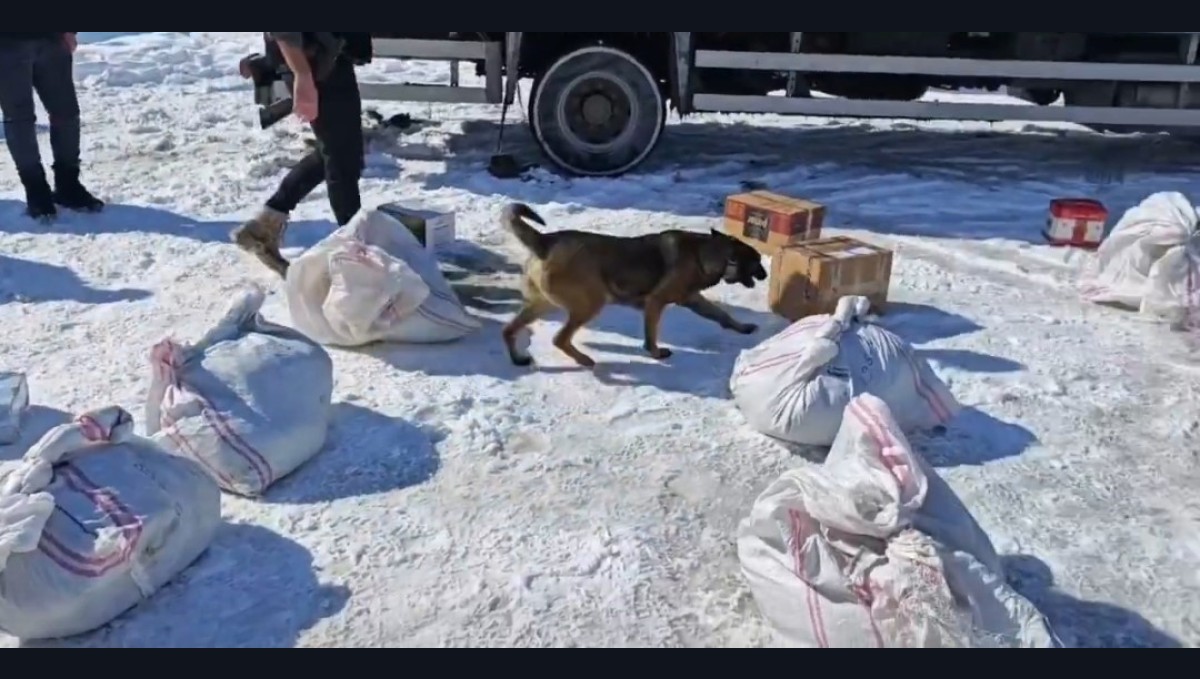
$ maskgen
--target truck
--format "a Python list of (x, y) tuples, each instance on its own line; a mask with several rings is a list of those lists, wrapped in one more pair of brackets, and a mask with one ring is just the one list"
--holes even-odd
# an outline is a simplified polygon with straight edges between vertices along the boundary
[[(556, 32), (476, 32), (468, 33), (372, 33), (376, 58), (450, 61), (450, 84), (362, 84), (363, 99), (411, 102), (473, 103), (500, 106), (506, 114), (516, 101), (519, 81), (533, 80), (526, 118), (543, 157), (569, 175), (611, 177), (633, 171), (652, 154), (663, 136), (670, 108), (682, 116), (703, 112), (760, 113), (862, 118), (1072, 122), (1103, 131), (1194, 131), (1200, 127), (1200, 70), (1197, 66), (1200, 32), (1081, 33), (1065, 32)], [(927, 101), (930, 90), (999, 90), (1014, 96), (1014, 104)], [(458, 67), (463, 61), (474, 64), (483, 86), (462, 87)]]

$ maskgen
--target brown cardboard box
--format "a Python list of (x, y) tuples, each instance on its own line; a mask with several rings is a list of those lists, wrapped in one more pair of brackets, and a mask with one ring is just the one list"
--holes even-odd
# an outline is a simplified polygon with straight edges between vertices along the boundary
[(744, 241), (766, 256), (773, 256), (788, 245), (820, 238), (826, 211), (825, 207), (810, 201), (792, 198), (764, 191), (731, 196), (726, 200), (725, 229), (727, 233)]
[(845, 237), (826, 239), (790, 246), (782, 250), (774, 259), (771, 273), (769, 302), (772, 312), (794, 322), (811, 316), (834, 313), (841, 298), (849, 296), (861, 296), (870, 299), (874, 313), (884, 313), (888, 299), (894, 254), (885, 249)]

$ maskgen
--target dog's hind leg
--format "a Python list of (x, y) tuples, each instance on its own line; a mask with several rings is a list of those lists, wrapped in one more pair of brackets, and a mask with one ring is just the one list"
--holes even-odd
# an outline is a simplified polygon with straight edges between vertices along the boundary
[(700, 295), (694, 295), (680, 305), (699, 316), (716, 323), (726, 329), (745, 335), (754, 334), (758, 329), (757, 325), (740, 323), (725, 310), (715, 303)]
[(526, 302), (522, 309), (514, 319), (503, 331), (503, 338), (511, 360), (517, 367), (527, 367), (533, 364), (532, 357), (517, 350), (516, 341), (519, 333), (547, 315), (554, 309), (554, 305), (543, 299), (535, 299)]
[(569, 318), (554, 339), (554, 346), (570, 357), (582, 367), (589, 370), (595, 368), (596, 362), (590, 357), (580, 351), (574, 344), (575, 335), (584, 327), (598, 317), (607, 304), (607, 298), (603, 295), (587, 289), (576, 288), (567, 290), (559, 290), (557, 295), (551, 296), (556, 305), (567, 310)]
[(574, 360), (582, 367), (590, 370), (596, 367), (595, 360), (578, 350), (574, 345), (574, 337), (579, 331), (598, 316), (605, 305), (601, 304), (586, 308), (571, 310), (567, 322), (554, 339), (555, 346)]

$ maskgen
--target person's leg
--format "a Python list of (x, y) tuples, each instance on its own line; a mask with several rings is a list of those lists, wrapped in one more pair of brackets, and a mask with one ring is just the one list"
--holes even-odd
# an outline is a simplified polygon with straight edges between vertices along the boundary
[(3, 112), (6, 144), (18, 171), (23, 172), (42, 167), (36, 129), (36, 116), (33, 83), (35, 44), (31, 41), (14, 41), (0, 44), (0, 108)]
[(360, 210), (359, 182), (364, 165), (361, 102), (353, 65), (344, 59), (326, 80), (318, 84), (319, 112), (311, 127), (317, 139), (317, 149), (309, 154), (290, 171), (261, 213), (233, 231), (234, 240), (242, 249), (254, 255), (268, 268), (285, 278), (289, 264), (280, 251), (289, 213), (324, 180), (327, 185), (330, 203), (339, 226), (345, 225)]
[(292, 168), (284, 178), (274, 195), (266, 203), (267, 207), (286, 215), (291, 213), (303, 200), (325, 180), (325, 169), (321, 155), (316, 149), (306, 155), (301, 161)]
[(262, 263), (280, 276), (285, 277), (289, 264), (280, 252), (290, 213), (324, 180), (324, 162), (319, 152), (313, 150), (288, 172), (276, 192), (257, 215), (240, 226), (232, 234), (236, 244), (244, 250), (258, 258)]
[(319, 85), (319, 114), (313, 125), (324, 166), (324, 173), (330, 205), (339, 226), (347, 224), (361, 210), (360, 181), (365, 166), (362, 121), (362, 103), (353, 64), (344, 57), (325, 81)]
[(36, 129), (36, 113), (34, 99), (34, 58), (37, 44), (30, 41), (12, 41), (0, 43), (0, 111), (3, 115), (3, 124), (6, 143), (26, 192), (27, 213), (36, 219), (45, 220), (53, 218), (56, 213), (52, 192), (47, 181), (41, 160)]
[(80, 144), (81, 128), (80, 113), (73, 71), (73, 56), (65, 43), (60, 40), (38, 41), (34, 62), (33, 84), (49, 116), (51, 145), (53, 150), (55, 184), (54, 199), (57, 204), (68, 209), (90, 212), (97, 212), (103, 209), (104, 203), (91, 194), (80, 182)]

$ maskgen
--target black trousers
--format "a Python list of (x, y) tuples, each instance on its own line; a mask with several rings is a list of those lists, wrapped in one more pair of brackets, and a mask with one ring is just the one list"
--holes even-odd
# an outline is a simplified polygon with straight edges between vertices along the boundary
[(318, 117), (311, 125), (317, 141), (316, 148), (291, 169), (276, 192), (267, 202), (267, 207), (290, 214), (322, 181), (326, 183), (330, 205), (339, 226), (346, 225), (361, 208), (359, 184), (365, 165), (361, 98), (353, 63), (344, 57), (339, 59), (332, 73), (317, 85), (319, 104)]
[(35, 91), (48, 113), (51, 144), (56, 168), (78, 169), (80, 161), (80, 113), (73, 73), (73, 56), (61, 38), (0, 40), (0, 100), (6, 144), (18, 171), (24, 174), (42, 170), (36, 127)]

